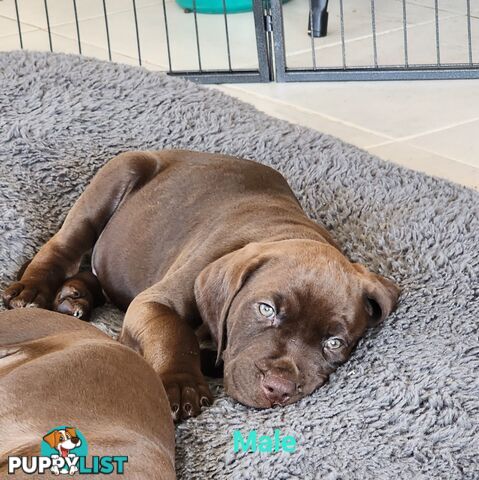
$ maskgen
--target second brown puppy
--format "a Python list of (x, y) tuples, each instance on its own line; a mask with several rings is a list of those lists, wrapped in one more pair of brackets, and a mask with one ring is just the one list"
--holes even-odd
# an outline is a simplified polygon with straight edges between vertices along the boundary
[[(92, 465), (90, 456), (128, 456), (123, 474), (110, 474), (107, 478), (149, 479), (174, 480), (174, 427), (168, 402), (164, 388), (156, 374), (140, 356), (85, 322), (54, 312), (32, 308), (0, 313), (0, 478), (7, 478), (8, 457), (30, 457), (40, 455), (40, 446), (43, 438), (54, 449), (62, 439), (65, 446), (73, 440), (73, 449), (78, 442), (75, 431), (79, 429), (88, 441), (88, 465)], [(59, 432), (46, 435), (50, 429), (69, 424), (63, 435), (70, 438), (58, 438)], [(12, 477), (17, 478), (33, 478), (31, 474), (22, 473), (19, 469)], [(80, 478), (98, 478), (93, 473)], [(47, 469), (47, 478), (54, 478)], [(34, 479), (44, 476), (39, 474)]]

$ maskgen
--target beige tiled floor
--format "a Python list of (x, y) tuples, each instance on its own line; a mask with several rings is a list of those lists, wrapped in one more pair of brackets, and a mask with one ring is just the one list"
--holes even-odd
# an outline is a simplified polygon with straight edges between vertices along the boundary
[[(214, 87), (243, 100), (272, 115), (334, 135), (388, 160), (479, 189), (479, 97), (479, 81), (459, 81), (269, 84), (225, 85)], [(168, 62), (162, 0), (136, 0), (143, 65), (152, 70), (165, 70)], [(367, 65), (373, 62), (370, 0), (344, 0), (345, 54), (348, 65)], [(436, 62), (434, 0), (407, 0), (408, 59), (410, 64)], [(404, 62), (403, 0), (375, 1), (378, 65), (393, 65)], [(439, 0), (441, 62), (467, 62), (470, 54), (467, 44), (466, 0)], [(283, 6), (287, 61), (289, 67), (311, 67), (313, 63), (311, 40), (305, 29), (309, 2), (305, 0), (291, 0)], [(193, 15), (187, 14), (172, 0), (166, 0), (173, 69), (197, 69), (198, 65)], [(107, 5), (112, 57), (114, 61), (137, 64), (137, 48), (131, 0), (107, 0)], [(103, 59), (108, 58), (102, 0), (77, 0), (83, 54)], [(224, 18), (220, 15), (198, 15), (202, 68), (207, 69), (222, 69), (228, 66)], [(252, 13), (228, 15), (232, 67), (237, 68), (253, 68), (257, 65)], [(53, 50), (77, 54), (78, 46), (72, 2), (65, 0), (48, 0)], [(25, 49), (49, 50), (44, 0), (18, 0), (23, 38)], [(339, 2), (331, 1), (328, 37), (314, 41), (315, 62), (319, 66), (341, 66), (343, 55), (340, 36)], [(0, 0), (0, 50), (19, 49), (19, 43), (14, 0)], [(474, 61), (479, 63), (479, 4), (471, 0), (471, 32), (473, 40), (472, 53)]]

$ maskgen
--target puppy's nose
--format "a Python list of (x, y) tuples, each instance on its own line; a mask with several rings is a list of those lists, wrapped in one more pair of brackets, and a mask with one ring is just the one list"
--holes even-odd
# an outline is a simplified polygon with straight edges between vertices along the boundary
[(267, 399), (273, 404), (283, 404), (287, 402), (296, 391), (296, 384), (291, 381), (276, 375), (267, 374), (263, 377), (261, 386), (264, 393)]
[(72, 444), (73, 442), (75, 445), (79, 443), (80, 439), (77, 437), (71, 437)]

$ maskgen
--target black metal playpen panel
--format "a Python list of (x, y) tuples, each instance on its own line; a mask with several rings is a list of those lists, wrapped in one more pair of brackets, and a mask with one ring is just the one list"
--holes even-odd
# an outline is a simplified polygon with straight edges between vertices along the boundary
[[(123, 11), (116, 0), (61, 0), (63, 10), (67, 1), (71, 8), (71, 21), (58, 28), (52, 19), (59, 4), (57, 0), (0, 0), (0, 17), (3, 7), (11, 9), (18, 23), (18, 47), (35, 49), (35, 45), (27, 45), (25, 28), (32, 13), (31, 9), (34, 1), (44, 22), (41, 28), (48, 40), (45, 48), (55, 51), (65, 51), (56, 42), (57, 35), (65, 35), (65, 28), (69, 25), (72, 40), (76, 46), (70, 50), (89, 55), (87, 47), (97, 42), (88, 37), (100, 34), (92, 30), (92, 20), (79, 12), (95, 5), (96, 20), (101, 19), (102, 41), (108, 59), (117, 60), (113, 19), (122, 14), (131, 24), (131, 53), (128, 58), (139, 64), (165, 71), (169, 74), (184, 76), (203, 83), (294, 81), (425, 79), (479, 78), (479, 1), (469, 0), (290, 0), (285, 4), (280, 0), (252, 0), (252, 11), (245, 13), (229, 13), (235, 0), (220, 0), (220, 12), (215, 15), (200, 13), (196, 1), (185, 11), (171, 0), (151, 0), (145, 4), (142, 0), (122, 0)], [(183, 57), (188, 57), (189, 62), (183, 62)]]

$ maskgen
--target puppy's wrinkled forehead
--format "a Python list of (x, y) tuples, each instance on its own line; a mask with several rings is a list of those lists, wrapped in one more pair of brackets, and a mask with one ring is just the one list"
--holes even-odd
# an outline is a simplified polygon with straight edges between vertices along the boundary
[(313, 305), (320, 299), (326, 306), (330, 303), (332, 307), (337, 304), (338, 299), (347, 299), (348, 295), (352, 295), (360, 288), (360, 282), (351, 264), (334, 248), (326, 245), (322, 248), (317, 248), (312, 252), (307, 250), (287, 252), (290, 254), (273, 260), (264, 272), (258, 271), (258, 278), (261, 290), (269, 291), (277, 296), (279, 300), (290, 303), (290, 308)]

